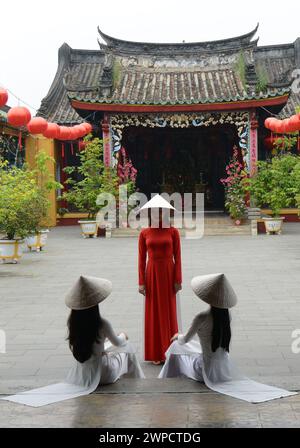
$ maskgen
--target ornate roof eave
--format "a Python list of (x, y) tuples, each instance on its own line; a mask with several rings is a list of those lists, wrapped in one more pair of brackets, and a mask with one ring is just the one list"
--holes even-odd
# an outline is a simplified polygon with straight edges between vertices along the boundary
[(289, 96), (289, 92), (282, 95), (265, 98), (257, 98), (225, 102), (204, 103), (196, 104), (163, 104), (131, 104), (88, 102), (76, 100), (69, 97), (72, 107), (78, 110), (88, 110), (108, 112), (145, 113), (162, 112), (189, 112), (212, 111), (222, 111), (246, 109), (250, 109), (263, 106), (283, 106), (287, 103)]
[[(58, 65), (56, 73), (47, 95), (42, 99), (41, 104), (37, 112), (37, 116), (43, 116), (48, 118), (47, 113), (52, 104), (56, 104), (60, 101), (66, 87), (65, 77), (69, 73), (73, 58), (77, 57), (85, 59), (87, 55), (88, 56), (103, 56), (104, 58), (104, 53), (99, 50), (92, 50), (74, 49), (70, 47), (66, 42), (59, 48), (58, 55)], [(64, 123), (68, 121), (63, 120)]]
[(277, 50), (293, 50), (294, 48), (294, 43), (287, 43), (285, 44), (277, 44), (265, 45), (257, 47), (257, 48), (253, 51), (258, 52)]
[(238, 50), (248, 46), (256, 47), (257, 45), (258, 39), (251, 41), (258, 29), (259, 24), (258, 23), (254, 30), (246, 34), (236, 37), (212, 41), (201, 42), (173, 43), (134, 42), (115, 38), (104, 33), (98, 28), (99, 34), (106, 43), (105, 45), (98, 41), (100, 49), (104, 51), (108, 49), (114, 51), (130, 54), (143, 54), (141, 53), (166, 55), (169, 54), (183, 54), (195, 52), (211, 52)]

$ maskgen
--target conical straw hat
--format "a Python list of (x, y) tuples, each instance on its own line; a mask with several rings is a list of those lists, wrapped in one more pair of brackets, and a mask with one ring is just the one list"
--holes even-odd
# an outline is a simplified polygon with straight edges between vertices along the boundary
[(112, 289), (112, 283), (108, 280), (103, 278), (99, 278), (90, 276), (80, 276), (77, 281), (67, 294), (65, 298), (65, 302), (68, 307), (75, 310), (81, 310), (90, 308), (96, 305), (101, 302), (111, 293)]
[(219, 308), (230, 308), (236, 305), (237, 301), (237, 296), (229, 282), (226, 277), (223, 273), (212, 274), (199, 276), (194, 277), (191, 282), (191, 286), (196, 295), (202, 300), (212, 306)]
[(138, 211), (139, 212), (142, 210), (150, 208), (160, 208), (171, 209), (176, 210), (169, 202), (160, 195), (158, 194), (155, 195), (155, 196), (151, 198), (148, 202), (141, 207)]

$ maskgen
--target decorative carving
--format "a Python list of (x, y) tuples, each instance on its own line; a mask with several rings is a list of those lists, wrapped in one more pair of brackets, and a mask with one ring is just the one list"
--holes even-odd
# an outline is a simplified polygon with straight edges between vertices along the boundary
[(103, 67), (102, 74), (100, 80), (100, 94), (104, 97), (110, 97), (112, 93), (113, 81), (113, 57), (112, 55), (108, 50), (105, 54), (105, 62)]
[(254, 63), (248, 63), (247, 65), (246, 63), (245, 71), (246, 83), (250, 85), (255, 85), (257, 82), (257, 76)]
[(111, 115), (110, 119), (112, 134), (112, 151), (114, 158), (121, 147), (123, 129), (130, 126), (138, 126), (154, 128), (161, 127), (187, 128), (192, 127), (204, 127), (213, 126), (219, 124), (231, 124), (236, 126), (239, 138), (239, 144), (246, 168), (249, 172), (250, 165), (248, 145), (249, 143), (249, 132), (250, 118), (248, 112), (227, 112), (222, 113), (201, 113), (151, 114), (121, 114)]

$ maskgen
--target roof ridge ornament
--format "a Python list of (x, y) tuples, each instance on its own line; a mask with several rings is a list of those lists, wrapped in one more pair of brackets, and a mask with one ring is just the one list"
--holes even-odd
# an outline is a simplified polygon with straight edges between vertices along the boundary
[(97, 28), (99, 34), (106, 44), (106, 47), (98, 40), (99, 45), (101, 49), (108, 48), (115, 52), (140, 54), (144, 53), (151, 54), (160, 54), (164, 55), (169, 54), (182, 54), (191, 53), (196, 51), (213, 52), (231, 50), (237, 50), (241, 48), (252, 46), (256, 46), (258, 39), (252, 40), (258, 29), (259, 22), (254, 29), (248, 33), (235, 37), (217, 40), (213, 41), (195, 42), (165, 43), (143, 42), (139, 42), (124, 40), (112, 37), (100, 30), (99, 25)]

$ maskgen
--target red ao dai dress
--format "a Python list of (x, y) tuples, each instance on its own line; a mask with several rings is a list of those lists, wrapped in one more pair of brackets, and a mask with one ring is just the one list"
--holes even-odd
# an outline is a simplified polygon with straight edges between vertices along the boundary
[(176, 303), (176, 295), (174, 283), (182, 284), (181, 257), (180, 237), (178, 230), (172, 227), (168, 228), (152, 228), (148, 227), (141, 230), (139, 238), (139, 285), (145, 285), (146, 294), (145, 301), (145, 327), (144, 352), (146, 361), (161, 361), (165, 360), (165, 353), (170, 345), (170, 339), (178, 330)]

